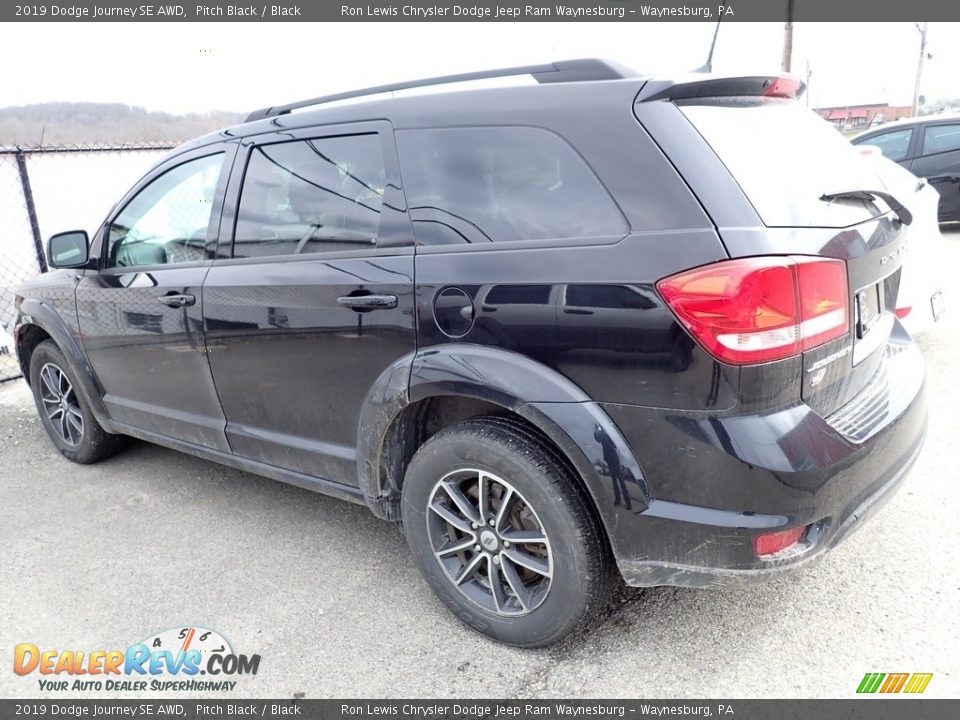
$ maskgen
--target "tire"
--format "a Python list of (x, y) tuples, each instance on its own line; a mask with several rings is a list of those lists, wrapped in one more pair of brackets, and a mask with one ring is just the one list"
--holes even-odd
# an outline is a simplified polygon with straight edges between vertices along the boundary
[[(501, 642), (520, 647), (540, 647), (553, 644), (602, 618), (610, 603), (613, 575), (609, 551), (588, 499), (548, 441), (509, 417), (484, 416), (465, 420), (434, 435), (417, 451), (406, 472), (402, 493), (402, 522), (415, 562), (435, 593), (457, 617), (471, 628)], [(480, 487), (486, 500), (481, 512), (479, 500)]]
[(96, 420), (82, 396), (76, 390), (77, 385), (72, 371), (59, 347), (52, 341), (48, 340), (36, 345), (30, 360), (30, 371), (31, 387), (41, 422), (57, 449), (66, 458), (79, 464), (90, 464), (114, 455), (124, 444), (126, 437), (107, 433)]

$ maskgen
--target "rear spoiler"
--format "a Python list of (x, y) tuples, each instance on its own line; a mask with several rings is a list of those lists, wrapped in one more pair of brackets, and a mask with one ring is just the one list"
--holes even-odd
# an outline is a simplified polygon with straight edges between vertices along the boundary
[(799, 97), (807, 86), (801, 79), (789, 75), (773, 76), (721, 77), (709, 75), (691, 75), (686, 78), (665, 80), (651, 79), (645, 83), (636, 99), (637, 102), (664, 100), (673, 101), (712, 97), (725, 97), (762, 96), (794, 99)]

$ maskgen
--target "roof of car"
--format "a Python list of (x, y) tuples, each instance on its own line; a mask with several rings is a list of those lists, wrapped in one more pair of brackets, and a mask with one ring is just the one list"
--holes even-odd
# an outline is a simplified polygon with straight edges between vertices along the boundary
[[(568, 116), (572, 108), (589, 123), (600, 108), (611, 103), (621, 104), (639, 100), (669, 99), (675, 94), (679, 97), (713, 96), (731, 94), (758, 94), (799, 93), (804, 86), (800, 79), (767, 75), (745, 76), (740, 75), (726, 76), (696, 72), (662, 76), (643, 76), (615, 63), (596, 59), (585, 59), (427, 79), (335, 94), (268, 108), (251, 113), (246, 122), (187, 142), (174, 150), (172, 154), (226, 140), (319, 125), (335, 125), (386, 119), (397, 128), (523, 123), (529, 118), (549, 119), (551, 112)], [(463, 87), (463, 82), (522, 76), (532, 76), (538, 83), (492, 87)], [(419, 91), (414, 94), (396, 92), (411, 89)]]
[(366, 96), (362, 98), (326, 103), (296, 111), (246, 122), (192, 140), (177, 148), (177, 152), (220, 141), (308, 126), (342, 124), (375, 120), (389, 120), (397, 127), (460, 125), (469, 115), (476, 123), (486, 124), (502, 117), (506, 122), (527, 112), (536, 113), (550, 107), (577, 107), (588, 113), (590, 105), (606, 97), (622, 99), (627, 96), (632, 99), (649, 78), (634, 77), (625, 79), (517, 85), (477, 88), (452, 88), (441, 91)]

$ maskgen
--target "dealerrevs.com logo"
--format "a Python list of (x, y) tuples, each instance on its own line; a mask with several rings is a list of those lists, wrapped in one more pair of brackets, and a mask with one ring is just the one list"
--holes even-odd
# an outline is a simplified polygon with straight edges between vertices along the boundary
[(238, 683), (237, 676), (257, 674), (261, 658), (259, 654), (236, 654), (227, 640), (217, 632), (200, 627), (190, 626), (163, 631), (131, 645), (124, 650), (67, 650), (43, 649), (32, 643), (17, 644), (14, 654), (14, 672), (21, 676), (38, 675), (38, 689), (45, 692), (58, 691), (232, 691)]

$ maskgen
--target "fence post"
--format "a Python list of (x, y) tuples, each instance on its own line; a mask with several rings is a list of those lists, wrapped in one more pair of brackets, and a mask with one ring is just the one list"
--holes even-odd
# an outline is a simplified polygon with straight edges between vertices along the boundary
[(22, 148), (18, 146), (16, 150), (16, 159), (24, 198), (32, 232), (36, 255), (41, 272), (46, 272), (48, 269), (40, 230), (26, 162), (26, 158)]

